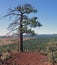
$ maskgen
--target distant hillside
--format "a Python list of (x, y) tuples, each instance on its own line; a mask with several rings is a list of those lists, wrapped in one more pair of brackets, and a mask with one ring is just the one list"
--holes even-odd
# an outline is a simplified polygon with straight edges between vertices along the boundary
[[(52, 36), (57, 36), (57, 34), (37, 34), (33, 36), (29, 35), (22, 35), (25, 37), (39, 37), (39, 36), (43, 37), (47, 36), (45, 37)], [(14, 36), (0, 36), (0, 38), (12, 37), (19, 37), (16, 35), (12, 35)]]
[[(17, 36), (0, 36), (0, 45), (9, 44), (15, 43), (19, 41), (21, 39)], [(39, 38), (37, 39), (41, 38), (45, 38), (43, 39), (47, 38), (52, 39), (52, 38), (57, 40), (57, 34), (42, 34), (38, 35), (39, 34), (32, 36), (28, 35), (24, 35), (23, 38), (23, 40), (35, 39)]]
[[(0, 45), (9, 44), (16, 43), (21, 39), (17, 36), (0, 36)], [(24, 36), (23, 39), (24, 40), (32, 39), (36, 37), (28, 36)]]

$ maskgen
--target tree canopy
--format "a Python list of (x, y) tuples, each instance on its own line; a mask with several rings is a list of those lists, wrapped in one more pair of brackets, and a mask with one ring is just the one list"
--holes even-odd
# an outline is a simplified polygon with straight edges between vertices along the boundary
[(33, 30), (32, 31), (32, 26), (33, 28), (42, 26), (42, 24), (40, 24), (40, 23), (37, 18), (38, 17), (32, 17), (32, 18), (27, 16), (27, 14), (33, 13), (37, 13), (37, 11), (34, 7), (33, 8), (31, 4), (23, 4), (25, 5), (20, 5), (13, 9), (10, 9), (7, 15), (3, 16), (6, 17), (10, 16), (13, 20), (14, 19), (15, 20), (11, 23), (10, 24), (8, 28), (9, 30), (10, 28), (10, 32), (9, 33), (15, 30), (18, 30), (18, 34), (20, 35), (20, 43), (21, 47), (20, 45), (21, 48), (22, 46), (21, 51), (23, 51), (23, 33), (29, 34), (29, 33), (33, 35), (35, 34)]

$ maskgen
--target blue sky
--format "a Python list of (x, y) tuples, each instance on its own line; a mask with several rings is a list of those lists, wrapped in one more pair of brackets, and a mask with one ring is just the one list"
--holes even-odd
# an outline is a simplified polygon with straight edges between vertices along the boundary
[[(37, 16), (39, 21), (43, 26), (40, 28), (36, 28), (35, 31), (37, 34), (57, 34), (57, 27), (56, 29), (57, 25), (57, 0), (0, 0), (0, 17), (6, 14), (8, 10), (9, 9), (15, 7), (17, 7), (15, 6), (22, 4), (20, 5), (28, 3), (33, 5), (31, 6), (34, 6), (38, 11), (38, 13), (37, 14), (33, 14), (30, 16)], [(10, 21), (10, 20), (6, 18), (7, 19), (1, 19), (0, 22), (0, 36), (3, 35), (4, 35), (9, 31), (7, 29), (8, 25), (13, 21)]]

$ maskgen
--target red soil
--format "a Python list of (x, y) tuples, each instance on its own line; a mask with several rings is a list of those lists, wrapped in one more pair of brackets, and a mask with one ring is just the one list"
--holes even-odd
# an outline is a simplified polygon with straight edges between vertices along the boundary
[(19, 53), (11, 53), (12, 57), (8, 60), (7, 61), (8, 64), (11, 65), (51, 65), (51, 64), (47, 62), (47, 56), (43, 54), (41, 54), (37, 52), (23, 52)]

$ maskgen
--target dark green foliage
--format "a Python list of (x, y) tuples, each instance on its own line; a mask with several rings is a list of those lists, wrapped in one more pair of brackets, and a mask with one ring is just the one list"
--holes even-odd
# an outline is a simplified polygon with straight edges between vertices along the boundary
[(37, 40), (39, 39), (33, 39), (25, 41), (24, 42), (24, 51), (25, 51), (27, 47), (28, 51), (36, 51), (37, 50), (38, 51), (45, 50), (45, 44), (44, 43), (39, 40), (41, 39)]

